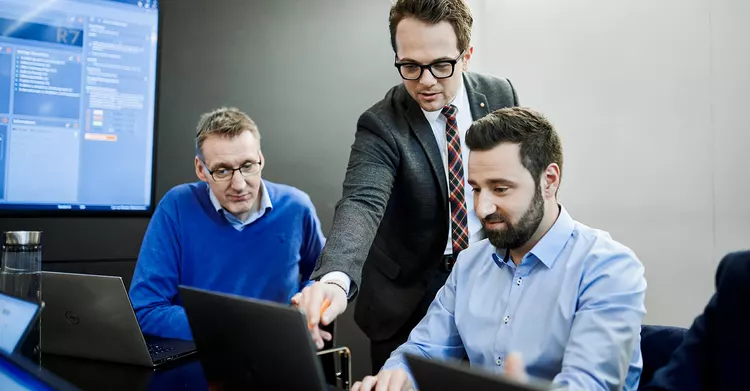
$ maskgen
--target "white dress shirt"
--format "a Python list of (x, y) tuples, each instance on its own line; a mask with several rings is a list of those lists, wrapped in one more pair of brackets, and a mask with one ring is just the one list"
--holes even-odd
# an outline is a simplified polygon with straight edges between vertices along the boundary
[[(481, 223), (474, 212), (474, 206), (473, 193), (468, 183), (468, 167), (469, 151), (465, 144), (465, 138), (466, 132), (473, 122), (468, 97), (463, 82), (462, 82), (455, 97), (450, 103), (457, 107), (457, 122), (461, 146), (461, 151), (463, 167), (464, 187), (464, 195), (467, 214), (469, 241), (470, 244), (483, 239), (483, 233)], [(426, 118), (431, 126), (439, 148), (444, 166), (446, 181), (449, 184), (449, 177), (446, 127), (447, 123), (446, 117), (439, 111), (430, 112), (422, 110)], [(450, 214), (445, 217), (449, 220), (448, 237), (446, 248), (444, 254), (452, 254), (452, 240), (450, 218)], [(450, 196), (450, 184), (448, 186), (448, 196)]]
[[(469, 151), (465, 144), (465, 134), (473, 121), (468, 98), (463, 79), (455, 96), (451, 102), (457, 109), (457, 122), (461, 146), (464, 182), (464, 195), (467, 213), (469, 244), (482, 240), (484, 235), (480, 221), (474, 212), (474, 206), (473, 193), (468, 184), (468, 167)], [(430, 112), (422, 110), (433, 131), (442, 158), (446, 183), (449, 183), (449, 178), (446, 125), (447, 120), (440, 110)], [(321, 281), (337, 280), (343, 282), (347, 288), (350, 288), (351, 280), (344, 272), (334, 271), (322, 276)], [(448, 237), (444, 254), (452, 254), (452, 239), (450, 217), (450, 208), (449, 214), (444, 217), (449, 220)], [(447, 190), (450, 197), (450, 185)]]

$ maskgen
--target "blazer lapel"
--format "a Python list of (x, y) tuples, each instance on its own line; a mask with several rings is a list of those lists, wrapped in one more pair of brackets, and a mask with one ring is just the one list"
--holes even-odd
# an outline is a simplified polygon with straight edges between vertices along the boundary
[(477, 84), (471, 77), (470, 73), (464, 73), (464, 84), (466, 89), (473, 121), (475, 121), (489, 114), (489, 103), (487, 100), (486, 96), (477, 90)]
[(431, 127), (417, 103), (410, 97), (407, 106), (406, 117), (412, 130), (421, 144), (433, 169), (433, 171), (437, 178), (439, 183), (442, 202), (447, 204), (447, 187), (444, 164), (433, 132)]

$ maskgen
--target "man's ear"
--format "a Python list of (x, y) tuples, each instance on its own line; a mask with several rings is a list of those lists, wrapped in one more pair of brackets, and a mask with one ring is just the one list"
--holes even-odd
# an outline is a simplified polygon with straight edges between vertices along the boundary
[(559, 165), (556, 163), (550, 163), (544, 171), (542, 175), (542, 181), (545, 198), (550, 198), (555, 197), (559, 188), (561, 177), (560, 175), (561, 173)]
[(200, 181), (208, 182), (208, 179), (207, 172), (205, 171), (203, 163), (198, 156), (195, 156), (195, 161), (194, 159), (196, 174)]
[(473, 54), (473, 47), (471, 46), (467, 48), (464, 54), (463, 59), (462, 65), (462, 69), (464, 72), (468, 71), (468, 70), (470, 63), (471, 58)]

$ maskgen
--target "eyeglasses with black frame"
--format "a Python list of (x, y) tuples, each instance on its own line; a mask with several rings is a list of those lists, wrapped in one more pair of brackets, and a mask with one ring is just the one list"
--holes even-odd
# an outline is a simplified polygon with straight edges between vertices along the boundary
[(224, 182), (232, 179), (235, 171), (239, 171), (245, 178), (259, 174), (261, 170), (262, 161), (254, 162), (248, 162), (237, 168), (231, 168), (221, 167), (215, 170), (210, 170), (205, 162), (201, 160), (204, 166), (215, 182)]
[(432, 63), (424, 65), (411, 62), (400, 62), (396, 61), (394, 65), (399, 71), (402, 78), (406, 80), (419, 80), (421, 77), (425, 69), (429, 69), (432, 75), (437, 79), (443, 79), (451, 77), (454, 74), (455, 66), (464, 53), (463, 50), (455, 59), (449, 60), (444, 60), (436, 61)]

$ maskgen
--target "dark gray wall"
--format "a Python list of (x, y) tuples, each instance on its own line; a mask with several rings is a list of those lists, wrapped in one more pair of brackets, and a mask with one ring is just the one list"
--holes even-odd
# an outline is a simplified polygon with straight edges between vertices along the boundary
[[(352, 2), (343, 0), (173, 1), (163, 3), (165, 15), (160, 131), (170, 138), (159, 142), (159, 195), (176, 183), (195, 180), (191, 165), (194, 154), (192, 137), (199, 114), (222, 105), (234, 105), (245, 111), (258, 123), (262, 136), (262, 147), (266, 160), (264, 178), (294, 185), (308, 192), (317, 208), (325, 233), (330, 229), (334, 205), (341, 195), (341, 187), (357, 118), (364, 110), (382, 97), (388, 88), (400, 81), (394, 68), (387, 27), (387, 14), (390, 2), (386, 0)], [(338, 342), (352, 348), (355, 375), (360, 378), (370, 368), (368, 344), (352, 320), (350, 309), (339, 325)]]
[[(390, 86), (400, 82), (394, 68), (387, 27), (388, 0), (357, 1), (333, 0), (265, 0), (245, 1), (233, 0), (191, 1), (168, 0), (162, 2), (163, 13), (160, 104), (158, 127), (156, 195), (158, 199), (175, 184), (196, 180), (193, 170), (193, 137), (199, 114), (222, 105), (235, 106), (245, 111), (258, 123), (262, 136), (262, 147), (267, 162), (264, 178), (297, 186), (309, 194), (317, 208), (325, 233), (330, 229), (334, 205), (341, 195), (341, 186), (357, 119), (361, 112), (382, 97)], [(148, 218), (100, 219), (51, 218), (35, 219), (2, 218), (0, 229), (40, 229), (45, 231), (44, 259), (50, 261), (71, 261), (113, 259), (134, 259), (137, 255)], [(351, 308), (339, 325), (339, 343), (352, 347), (355, 377), (362, 377), (370, 366), (367, 342), (351, 319)], [(108, 265), (97, 262), (67, 266), (68, 270), (108, 273), (132, 274), (132, 260)], [(57, 271), (67, 267), (56, 262), (46, 267)]]

